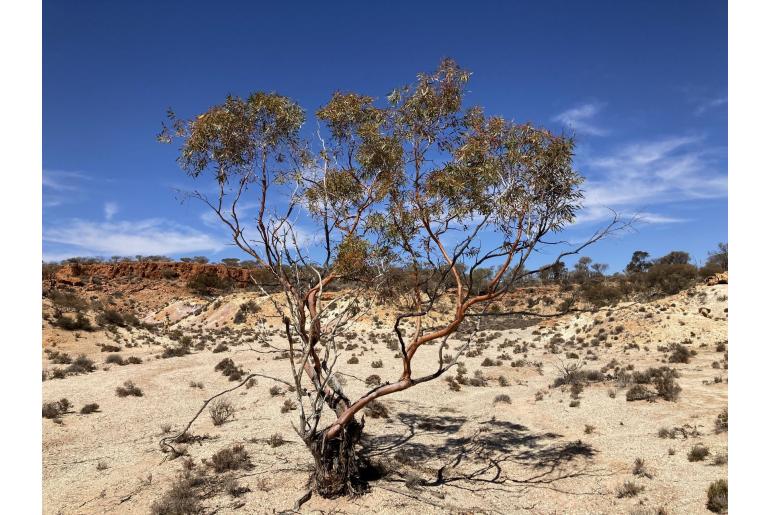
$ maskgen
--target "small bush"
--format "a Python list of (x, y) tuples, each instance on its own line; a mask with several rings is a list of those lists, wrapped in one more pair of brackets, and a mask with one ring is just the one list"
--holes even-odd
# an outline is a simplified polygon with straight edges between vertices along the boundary
[(710, 484), (707, 491), (707, 502), (706, 506), (708, 510), (717, 513), (723, 513), (727, 512), (728, 506), (728, 485), (726, 480), (720, 479)]
[(359, 363), (359, 359), (355, 356), (353, 356), (347, 360), (347, 363), (350, 364), (357, 364)]
[(655, 397), (655, 393), (650, 390), (643, 385), (639, 384), (635, 384), (627, 391), (626, 396), (627, 401), (647, 400), (651, 399)]
[(219, 343), (212, 351), (214, 353), (219, 353), (224, 352), (229, 350), (229, 347), (223, 343)]
[(380, 385), (381, 383), (381, 378), (380, 376), (376, 374), (372, 374), (366, 378), (365, 383), (367, 386), (371, 386), (371, 387)]
[(201, 505), (195, 488), (199, 486), (205, 481), (201, 476), (194, 476), (188, 473), (174, 482), (169, 490), (164, 493), (162, 497), (151, 505), (150, 510), (152, 515), (193, 515), (201, 513), (203, 509)]
[(131, 364), (140, 364), (142, 363), (142, 359), (138, 357), (134, 356), (131, 356), (127, 358), (126, 363)]
[(383, 367), (383, 363), (382, 360), (376, 360), (371, 363), (371, 367), (374, 368), (381, 368)]
[(285, 399), (280, 411), (282, 412), (280, 413), (288, 413), (289, 411), (296, 410), (297, 408), (297, 404), (293, 401), (290, 399)]
[(635, 497), (644, 490), (643, 486), (639, 485), (632, 481), (625, 481), (622, 485), (617, 488), (616, 492), (618, 498)]
[(63, 398), (58, 401), (47, 403), (43, 403), (42, 408), (42, 418), (55, 419), (59, 418), (62, 414), (66, 413), (71, 405), (70, 400)]
[(105, 363), (109, 364), (113, 364), (122, 366), (126, 364), (126, 363), (123, 359), (119, 354), (109, 354), (105, 360)]
[(671, 354), (669, 357), (669, 363), (681, 363), (686, 364), (690, 362), (691, 352), (688, 348), (683, 345), (678, 343), (670, 347)]
[(709, 454), (709, 449), (701, 444), (697, 444), (691, 448), (689, 452), (687, 457), (689, 462), (703, 461)]
[(235, 409), (230, 401), (223, 398), (219, 398), (212, 402), (209, 408), (210, 417), (215, 426), (222, 425), (235, 415)]
[(283, 392), (282, 391), (277, 385), (273, 385), (275, 386), (270, 387), (269, 391), (270, 395), (274, 397), (279, 395)]
[(65, 330), (72, 331), (82, 330), (85, 331), (92, 331), (94, 328), (89, 319), (85, 317), (82, 313), (78, 313), (74, 319), (66, 315), (62, 314), (58, 315), (54, 320), (53, 324)]
[(671, 369), (666, 368), (661, 374), (653, 378), (653, 383), (657, 391), (658, 396), (668, 401), (676, 401), (678, 398), (682, 388), (679, 385), (674, 379), (676, 377), (676, 373)]
[(143, 391), (139, 388), (130, 380), (123, 383), (123, 387), (116, 387), (116, 395), (119, 397), (125, 397), (130, 396), (143, 397)]
[(269, 438), (268, 441), (268, 445), (272, 448), (278, 447), (284, 445), (285, 441), (281, 434), (277, 433), (273, 433)]
[(65, 369), (67, 374), (75, 375), (89, 373), (95, 371), (96, 367), (93, 361), (85, 356), (81, 354)]
[(364, 409), (364, 413), (368, 416), (372, 418), (388, 418), (389, 414), (387, 409), (385, 405), (377, 400), (372, 400)]
[(211, 456), (211, 465), (217, 473), (244, 469), (245, 471), (253, 467), (249, 455), (242, 444), (236, 444), (229, 448), (223, 449)]
[(645, 460), (641, 458), (636, 458), (632, 471), (633, 475), (649, 478), (653, 477), (651, 473), (648, 470), (646, 466)]
[(96, 403), (90, 403), (85, 405), (81, 408), (80, 413), (85, 415), (93, 413), (99, 411), (99, 405)]
[(493, 404), (502, 403), (511, 404), (511, 399), (509, 395), (505, 394), (499, 394), (494, 398), (493, 403)]
[(725, 407), (722, 412), (717, 415), (715, 422), (715, 433), (719, 434), (719, 433), (728, 431), (728, 411)]
[(165, 359), (176, 357), (181, 357), (190, 354), (190, 350), (189, 346), (185, 345), (181, 345), (173, 347), (166, 347), (160, 356)]

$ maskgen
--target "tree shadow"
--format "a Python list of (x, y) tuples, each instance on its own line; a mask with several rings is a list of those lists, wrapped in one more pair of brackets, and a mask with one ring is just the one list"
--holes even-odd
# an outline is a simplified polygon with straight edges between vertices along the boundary
[[(383, 477), (384, 481), (402, 483), (409, 488), (452, 487), (475, 492), (495, 490), (521, 494), (527, 487), (546, 488), (579, 495), (597, 493), (560, 490), (554, 483), (570, 478), (608, 476), (609, 472), (595, 469), (592, 462), (597, 452), (589, 443), (565, 440), (562, 435), (550, 432), (537, 433), (520, 424), (494, 418), (476, 423), (473, 433), (467, 436), (453, 436), (469, 423), (467, 417), (422, 415), (411, 413), (398, 413), (392, 421), (400, 425), (402, 429), (383, 435), (366, 437), (363, 441), (363, 455), (387, 463), (390, 473)], [(439, 443), (422, 443), (424, 435), (443, 438)]]

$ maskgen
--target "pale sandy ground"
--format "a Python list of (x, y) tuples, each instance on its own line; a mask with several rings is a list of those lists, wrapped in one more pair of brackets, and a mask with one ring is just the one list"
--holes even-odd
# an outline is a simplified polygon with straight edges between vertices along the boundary
[[(367, 419), (365, 447), (372, 458), (393, 465), (405, 456), (412, 461), (387, 478), (372, 483), (370, 492), (358, 498), (327, 500), (315, 496), (301, 508), (303, 513), (627, 513), (635, 509), (665, 507), (669, 514), (704, 513), (708, 483), (727, 476), (727, 465), (687, 461), (687, 453), (695, 442), (707, 445), (713, 455), (727, 452), (727, 433), (714, 433), (714, 419), (727, 404), (727, 370), (711, 368), (724, 355), (715, 351), (716, 343), (727, 340), (726, 285), (696, 288), (697, 296), (681, 294), (644, 306), (654, 317), (645, 319), (637, 304), (612, 309), (613, 322), (607, 322), (607, 309), (549, 321), (551, 329), (535, 343), (537, 327), (504, 331), (481, 356), (463, 359), (471, 376), (478, 368), (491, 380), (488, 387), (465, 387), (454, 393), (442, 379), (385, 398), (391, 419)], [(158, 445), (164, 423), (178, 431), (199, 408), (204, 399), (234, 384), (213, 369), (226, 356), (249, 370), (288, 379), (288, 362), (249, 351), (244, 345), (216, 355), (207, 349), (181, 358), (155, 359), (160, 347), (143, 345), (120, 353), (143, 357), (144, 363), (100, 370), (105, 356), (95, 345), (104, 333), (91, 333), (74, 342), (47, 332), (46, 343), (59, 342), (57, 348), (72, 353), (85, 352), (101, 366), (91, 374), (43, 382), (43, 401), (69, 398), (76, 412), (64, 415), (62, 426), (43, 418), (43, 488), (44, 514), (148, 513), (151, 504), (163, 494), (182, 467), (182, 460), (164, 461)], [(236, 499), (220, 493), (203, 501), (209, 513), (269, 513), (290, 509), (306, 484), (311, 458), (290, 426), (297, 413), (280, 414), (280, 406), (292, 393), (272, 398), (268, 390), (275, 382), (260, 378), (256, 387), (228, 394), (239, 410), (234, 420), (216, 428), (205, 413), (192, 428), (193, 434), (213, 437), (188, 448), (190, 456), (197, 462), (234, 443), (243, 443), (253, 459), (254, 469), (236, 475), (251, 491)], [(625, 391), (610, 382), (587, 386), (580, 396), (580, 406), (571, 408), (569, 391), (551, 387), (561, 358), (542, 348), (557, 330), (568, 340), (577, 327), (591, 326), (595, 317), (605, 321), (597, 327), (625, 326), (611, 348), (593, 347), (600, 359), (588, 362), (585, 368), (598, 369), (614, 358), (637, 369), (661, 365), (657, 346), (690, 338), (697, 353), (689, 364), (672, 365), (681, 372), (682, 393), (678, 402), (626, 402)], [(362, 379), (373, 373), (392, 380), (398, 377), (400, 364), (382, 342), (363, 354), (358, 365), (344, 365), (341, 370)], [(496, 346), (507, 338), (535, 344), (526, 359), (544, 362), (541, 376), (534, 367), (480, 367), (483, 357), (495, 358), (505, 350), (516, 360), (523, 356)], [(698, 426), (702, 437), (685, 439), (659, 439), (658, 429), (686, 424)], [(631, 479), (646, 488), (638, 497), (618, 499), (615, 487)], [(131, 379), (144, 391), (144, 397), (117, 398), (114, 388)], [(644, 458), (653, 478), (635, 478), (631, 472), (636, 457)], [(433, 370), (436, 346), (425, 348), (417, 369)], [(281, 433), (290, 443), (273, 449), (264, 442), (273, 433)], [(361, 381), (348, 377), (348, 389), (353, 397), (366, 389)], [(97, 402), (101, 411), (87, 416), (76, 413), (83, 404)], [(511, 404), (492, 402), (501, 393), (511, 396)], [(495, 379), (502, 374), (512, 385), (502, 388)], [(623, 351), (623, 345), (634, 341), (643, 348)], [(370, 362), (382, 358), (385, 368), (371, 369)], [(701, 306), (711, 308), (710, 319), (697, 312)], [(190, 388), (189, 381), (203, 381), (204, 389)], [(583, 431), (588, 423), (597, 429), (589, 435)], [(542, 401), (534, 400), (538, 390), (546, 392)], [(652, 306), (669, 306), (660, 314)], [(618, 390), (615, 399), (608, 395), (609, 389)], [(357, 343), (373, 347), (366, 338)], [(725, 380), (713, 385), (715, 375)]]

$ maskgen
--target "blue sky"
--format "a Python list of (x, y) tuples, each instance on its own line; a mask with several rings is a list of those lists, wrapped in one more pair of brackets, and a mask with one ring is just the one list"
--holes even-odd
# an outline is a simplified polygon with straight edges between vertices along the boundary
[(623, 269), (633, 251), (641, 248), (656, 257), (672, 250), (686, 250), (700, 263), (718, 242), (727, 240), (727, 2), (700, 1), (578, 2), (358, 2), (66, 2), (44, 1), (43, 22), (43, 259), (56, 260), (78, 255), (208, 255), (212, 260), (243, 256), (227, 245), (226, 235), (206, 215), (202, 204), (178, 202), (173, 189), (191, 187), (175, 162), (176, 146), (160, 145), (154, 140), (168, 106), (189, 117), (222, 100), (226, 94), (246, 95), (255, 90), (276, 91), (295, 99), (311, 114), (336, 90), (352, 90), (382, 98), (393, 88), (413, 80), (416, 72), (432, 70), (445, 55), (473, 72), (467, 103), (485, 105), (486, 112), (574, 133), (578, 142), (574, 166), (587, 177), (585, 207), (566, 237), (575, 240), (590, 234), (607, 216), (607, 206), (627, 215), (642, 214), (634, 231), (602, 242), (587, 253), (613, 270)]

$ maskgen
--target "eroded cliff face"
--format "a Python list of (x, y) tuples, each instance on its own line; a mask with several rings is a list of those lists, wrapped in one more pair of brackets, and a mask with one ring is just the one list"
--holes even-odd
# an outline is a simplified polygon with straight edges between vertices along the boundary
[(65, 264), (53, 275), (56, 283), (74, 286), (81, 286), (91, 283), (93, 278), (108, 281), (120, 278), (136, 278), (157, 280), (170, 279), (179, 279), (186, 281), (200, 274), (213, 274), (221, 278), (230, 280), (237, 287), (246, 287), (250, 281), (250, 273), (259, 273), (255, 269), (232, 267), (219, 264), (188, 263), (178, 262), (119, 262), (117, 263), (78, 264)]

